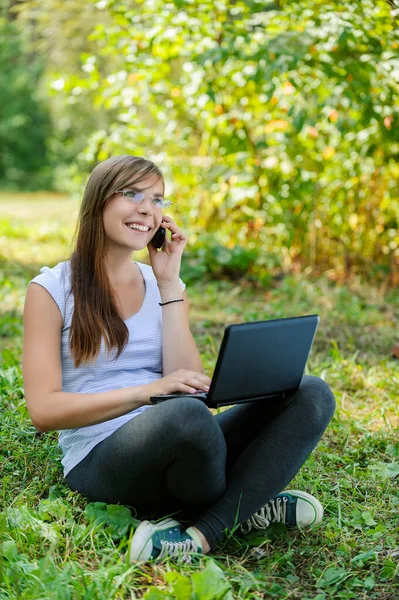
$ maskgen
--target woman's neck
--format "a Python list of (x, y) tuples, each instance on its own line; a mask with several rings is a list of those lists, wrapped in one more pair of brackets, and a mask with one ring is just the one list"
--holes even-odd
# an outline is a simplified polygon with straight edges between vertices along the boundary
[(106, 261), (106, 269), (107, 273), (110, 283), (113, 288), (121, 288), (126, 287), (138, 280), (140, 274), (137, 266), (130, 258), (121, 263), (118, 263)]

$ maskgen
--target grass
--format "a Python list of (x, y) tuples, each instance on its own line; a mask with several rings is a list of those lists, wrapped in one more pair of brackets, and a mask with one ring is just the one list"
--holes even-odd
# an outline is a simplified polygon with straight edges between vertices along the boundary
[(25, 600), (126, 599), (143, 597), (147, 600), (167, 598), (204, 600), (242, 598), (324, 600), (328, 598), (399, 600), (399, 469), (398, 362), (390, 358), (389, 350), (398, 334), (399, 302), (397, 291), (363, 284), (357, 279), (341, 287), (324, 277), (312, 281), (301, 275), (286, 278), (266, 289), (253, 289), (246, 285), (222, 281), (190, 286), (191, 324), (207, 373), (211, 376), (225, 324), (319, 312), (321, 321), (308, 365), (308, 372), (323, 377), (331, 386), (337, 398), (337, 411), (322, 441), (290, 485), (316, 495), (326, 508), (322, 526), (311, 532), (289, 530), (277, 525), (251, 537), (229, 536), (198, 565), (161, 564), (152, 566), (133, 566), (125, 563), (128, 538), (134, 519), (123, 507), (90, 504), (63, 483), (56, 433), (37, 436), (25, 408), (20, 364), (22, 353), (22, 312), (27, 283), (45, 265), (52, 266), (65, 259), (78, 205), (63, 196), (29, 195), (0, 196), (1, 215), (0, 226), (0, 396), (1, 436), (0, 453), (1, 503), (0, 526), (0, 600)]

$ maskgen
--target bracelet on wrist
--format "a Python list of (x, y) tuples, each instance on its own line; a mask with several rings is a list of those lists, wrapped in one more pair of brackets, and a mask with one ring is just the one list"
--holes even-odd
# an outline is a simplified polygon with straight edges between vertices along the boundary
[(161, 306), (163, 306), (167, 304), (176, 302), (180, 302), (184, 301), (184, 298), (180, 299), (178, 299), (165, 302), (161, 303), (158, 304)]

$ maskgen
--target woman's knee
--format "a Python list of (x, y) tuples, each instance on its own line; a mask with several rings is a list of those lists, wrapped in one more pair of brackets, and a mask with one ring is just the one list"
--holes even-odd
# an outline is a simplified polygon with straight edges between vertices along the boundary
[(327, 383), (319, 377), (313, 376), (304, 376), (298, 391), (298, 399), (312, 422), (325, 429), (332, 418), (336, 407), (336, 403), (334, 395)]
[(208, 408), (203, 402), (197, 399), (188, 397), (183, 397), (168, 401), (171, 404), (168, 408), (167, 426), (174, 437), (190, 443), (194, 444), (198, 441), (202, 441), (205, 439), (214, 440), (217, 444), (217, 438), (223, 436), (217, 421)]

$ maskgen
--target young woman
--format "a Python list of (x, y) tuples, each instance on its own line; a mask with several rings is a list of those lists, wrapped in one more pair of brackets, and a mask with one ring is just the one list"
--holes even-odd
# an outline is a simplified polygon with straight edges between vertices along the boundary
[[(24, 312), (23, 378), (27, 406), (34, 426), (42, 432), (58, 429), (65, 479), (69, 486), (91, 500), (133, 506), (140, 517), (163, 518), (159, 522), (142, 521), (130, 541), (130, 561), (160, 559), (178, 554), (189, 560), (192, 553), (206, 553), (213, 549), (227, 531), (237, 528), (244, 532), (254, 528), (265, 529), (273, 520), (304, 528), (319, 523), (324, 511), (319, 501), (308, 493), (295, 490), (282, 492), (314, 449), (334, 413), (334, 397), (327, 384), (317, 377), (305, 376), (298, 391), (279, 403), (250, 403), (233, 407), (216, 416), (190, 393), (209, 390), (210, 378), (204, 374), (201, 358), (189, 328), (189, 311), (185, 285), (179, 276), (182, 255), (188, 238), (165, 210), (171, 202), (165, 199), (163, 173), (150, 161), (140, 157), (118, 155), (97, 165), (88, 180), (79, 216), (76, 243), (70, 259), (51, 268), (44, 266), (28, 286)], [(152, 406), (150, 396), (180, 392), (183, 396)], [(151, 266), (131, 260), (132, 253), (147, 247)], [(151, 242), (160, 227), (170, 232), (159, 250)], [(178, 511), (179, 520), (164, 517)]]

